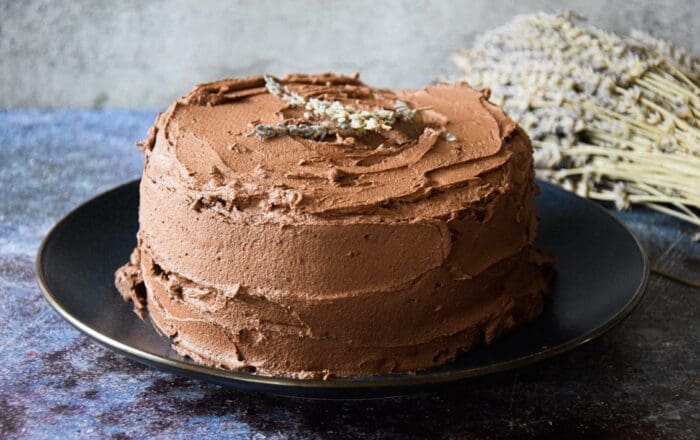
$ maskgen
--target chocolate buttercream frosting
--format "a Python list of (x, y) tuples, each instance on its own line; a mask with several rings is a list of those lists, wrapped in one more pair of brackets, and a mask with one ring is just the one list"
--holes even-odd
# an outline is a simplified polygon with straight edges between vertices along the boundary
[(197, 86), (157, 118), (145, 141), (138, 143), (146, 158), (140, 192), (138, 245), (130, 261), (116, 273), (116, 285), (126, 300), (132, 300), (141, 317), (147, 311), (156, 329), (172, 339), (174, 349), (198, 362), (217, 367), (254, 370), (261, 374), (308, 378), (416, 371), (445, 363), (461, 352), (491, 341), (541, 313), (551, 274), (550, 259), (532, 247), (537, 221), (533, 200), (536, 194), (531, 146), (526, 134), (496, 106), (488, 102), (488, 91), (475, 91), (463, 83), (434, 85), (421, 90), (390, 90), (368, 87), (355, 76), (323, 75), (287, 75), (278, 82), (303, 98), (336, 101), (358, 110), (393, 109), (398, 101), (418, 111), (412, 119), (397, 119), (390, 128), (359, 132), (341, 131), (322, 140), (286, 135), (263, 138), (253, 135), (256, 125), (307, 124), (309, 114), (267, 90), (263, 76), (223, 80)]

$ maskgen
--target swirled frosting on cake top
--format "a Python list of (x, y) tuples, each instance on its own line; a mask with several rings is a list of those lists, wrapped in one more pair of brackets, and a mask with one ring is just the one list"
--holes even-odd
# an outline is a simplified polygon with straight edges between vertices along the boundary
[(304, 98), (337, 103), (354, 111), (392, 110), (399, 104), (418, 111), (410, 118), (396, 118), (389, 127), (358, 130), (346, 128), (319, 140), (286, 130), (264, 137), (258, 127), (301, 127), (328, 122), (321, 117), (270, 92), (263, 77), (224, 80), (200, 85), (158, 117), (146, 141), (139, 144), (147, 156), (141, 187), (139, 243), (131, 262), (117, 272), (117, 284), (126, 298), (133, 299), (139, 309), (147, 308), (158, 330), (174, 338), (175, 349), (201, 362), (229, 368), (254, 368), (263, 373), (299, 376), (372, 374), (396, 371), (413, 371), (436, 365), (539, 314), (546, 285), (544, 258), (531, 249), (536, 223), (531, 148), (526, 135), (498, 108), (488, 101), (488, 91), (474, 91), (465, 84), (440, 84), (421, 90), (391, 90), (371, 88), (354, 76), (322, 75), (290, 75), (279, 80), (285, 90)]

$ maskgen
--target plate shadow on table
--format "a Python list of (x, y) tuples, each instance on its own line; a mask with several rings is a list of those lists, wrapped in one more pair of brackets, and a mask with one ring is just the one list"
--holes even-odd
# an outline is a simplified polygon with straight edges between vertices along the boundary
[[(524, 437), (585, 438), (607, 436), (617, 438), (658, 438), (661, 434), (653, 423), (638, 420), (640, 412), (635, 406), (644, 403), (626, 402), (623, 382), (640, 374), (633, 366), (643, 361), (620, 345), (614, 332), (565, 355), (517, 370), (463, 381), (439, 387), (433, 392), (404, 397), (358, 400), (317, 400), (286, 397), (232, 389), (173, 375), (157, 379), (139, 395), (135, 404), (139, 406), (157, 405), (163, 409), (161, 419), (153, 425), (154, 433), (178, 422), (181, 413), (193, 417), (215, 417), (221, 419), (232, 419), (247, 426), (251, 433), (260, 433), (268, 437), (283, 434), (298, 433), (316, 438), (362, 438), (374, 436), (411, 436), (425, 438), (438, 438), (464, 434), (480, 437), (498, 437), (516, 435)], [(145, 367), (108, 352), (106, 358), (118, 358), (138, 369)]]

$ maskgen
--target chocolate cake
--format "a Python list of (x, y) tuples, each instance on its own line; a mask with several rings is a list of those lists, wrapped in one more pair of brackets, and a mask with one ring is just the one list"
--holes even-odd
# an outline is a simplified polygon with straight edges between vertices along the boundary
[(537, 221), (533, 201), (537, 191), (534, 180), (531, 145), (526, 134), (496, 106), (488, 102), (488, 91), (475, 91), (463, 83), (434, 85), (421, 90), (390, 90), (368, 87), (356, 77), (323, 74), (227, 79), (197, 86), (158, 117), (146, 140), (138, 144), (146, 157), (140, 192), (138, 244), (129, 262), (116, 273), (116, 285), (125, 299), (134, 301), (135, 309), (171, 340), (175, 350), (203, 364), (224, 368), (254, 370), (260, 374), (310, 378), (412, 372), (443, 364), (461, 352), (490, 342), (541, 313), (551, 271), (549, 259), (532, 247)]

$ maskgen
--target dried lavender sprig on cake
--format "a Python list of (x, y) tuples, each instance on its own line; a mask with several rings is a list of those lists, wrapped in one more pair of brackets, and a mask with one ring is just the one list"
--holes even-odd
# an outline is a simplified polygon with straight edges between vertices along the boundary
[(464, 77), (473, 87), (491, 87), (493, 100), (500, 105), (530, 133), (534, 146), (538, 175), (588, 198), (614, 201), (621, 210), (637, 202), (700, 226), (697, 210), (700, 205), (700, 60), (669, 44), (639, 32), (625, 38), (590, 27), (583, 27), (569, 14), (554, 15), (540, 13), (518, 17), (503, 27), (482, 35), (471, 49), (458, 52), (453, 58), (463, 70)]
[(329, 136), (335, 135), (337, 131), (333, 125), (326, 121), (320, 124), (281, 124), (275, 125), (257, 124), (252, 133), (263, 139), (267, 139), (278, 136), (298, 136), (306, 139), (323, 140)]
[(310, 139), (322, 140), (331, 135), (344, 132), (358, 134), (368, 131), (390, 130), (397, 120), (412, 120), (420, 109), (412, 109), (405, 102), (397, 101), (393, 110), (384, 109), (366, 110), (357, 110), (338, 101), (330, 102), (315, 98), (306, 98), (291, 90), (288, 86), (283, 86), (270, 75), (264, 75), (266, 87), (269, 93), (279, 97), (291, 106), (304, 109), (304, 119), (311, 121), (320, 121), (320, 123), (306, 124), (281, 124), (276, 126), (261, 124), (256, 125), (252, 133), (262, 138), (269, 138), (282, 135), (298, 136)]

